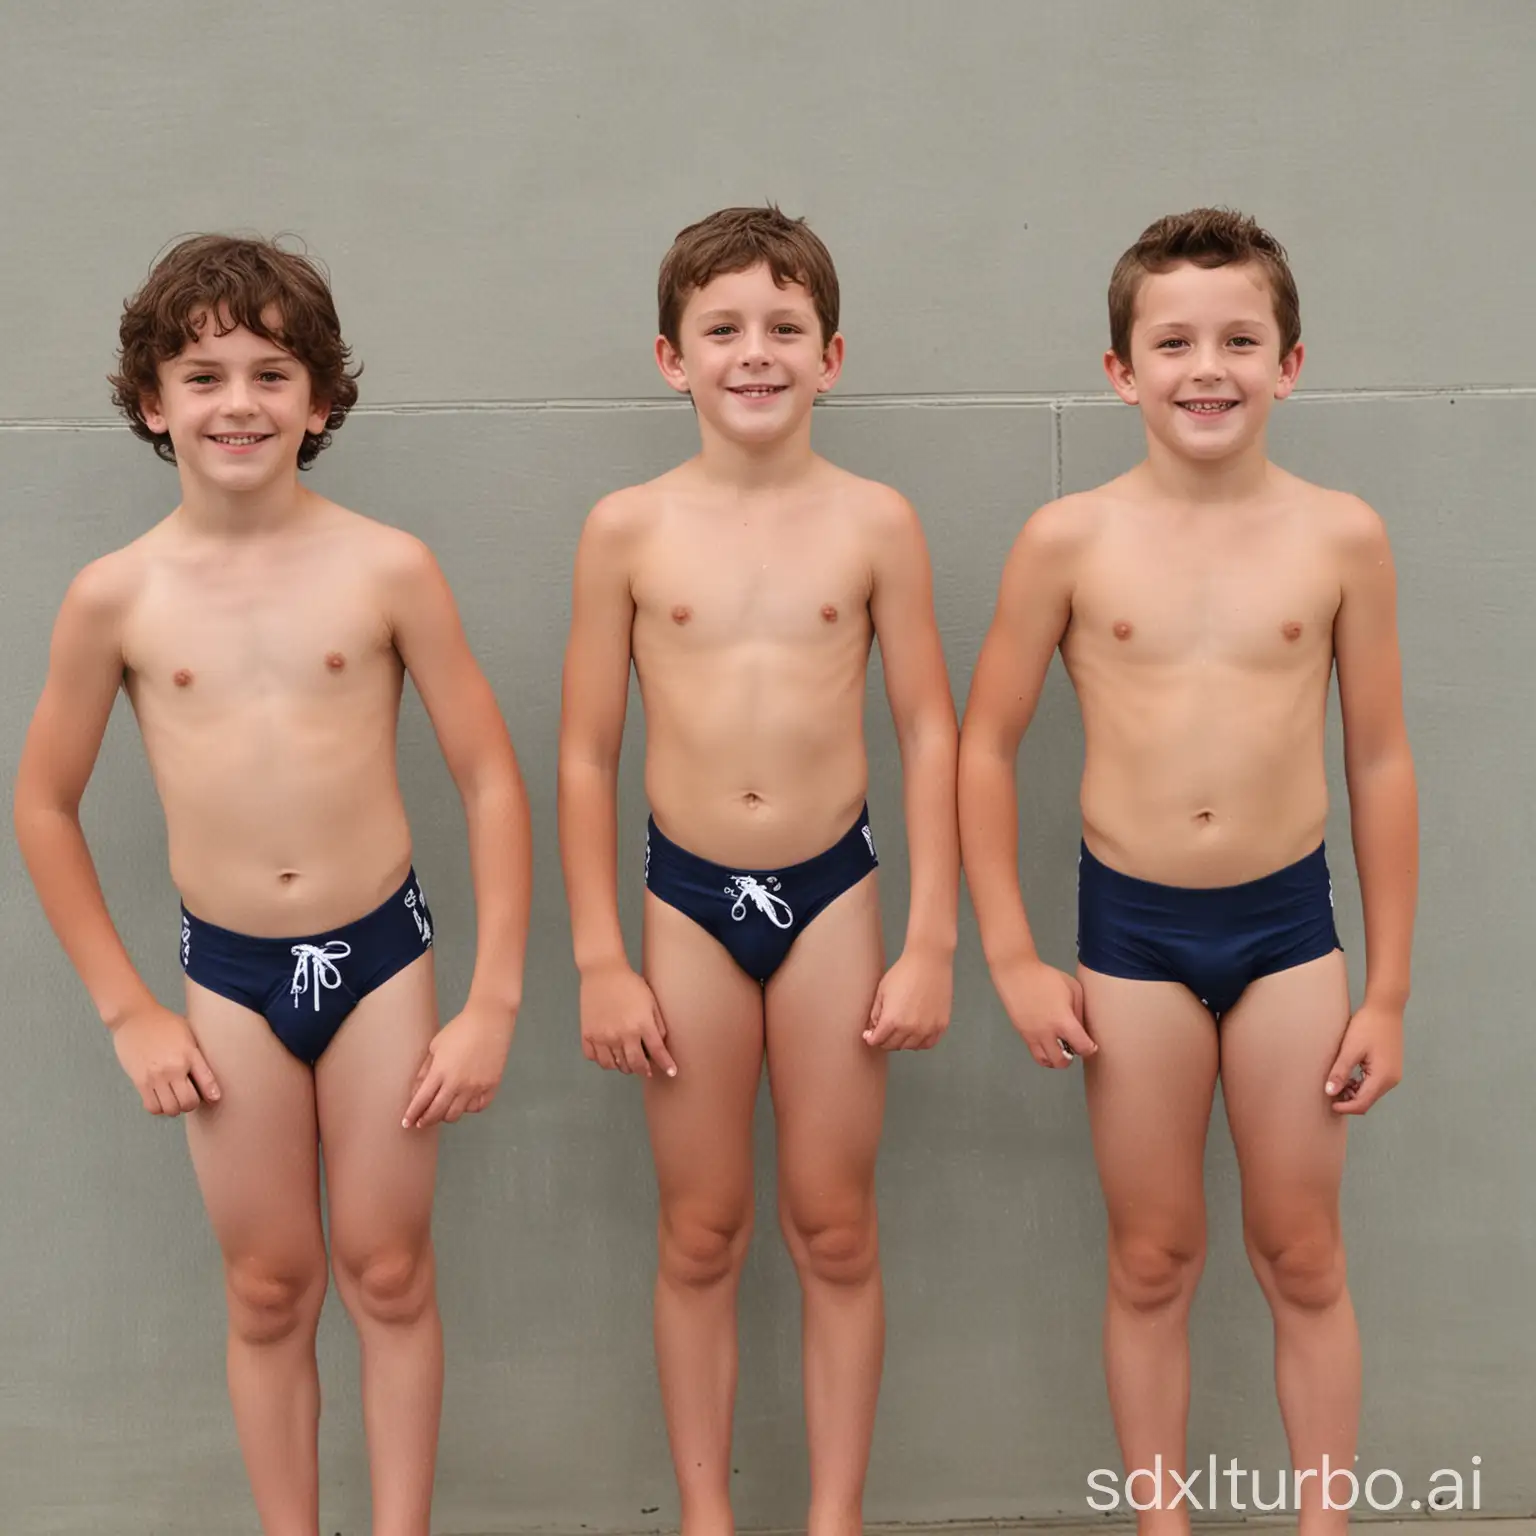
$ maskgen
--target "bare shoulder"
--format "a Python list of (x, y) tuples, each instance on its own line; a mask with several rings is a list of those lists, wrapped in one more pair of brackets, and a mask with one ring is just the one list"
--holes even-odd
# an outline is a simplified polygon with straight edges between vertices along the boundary
[(619, 489), (602, 497), (589, 512), (583, 529), (582, 542), (589, 547), (599, 547), (607, 551), (618, 552), (630, 547), (654, 527), (658, 514), (678, 471), (672, 471), (653, 481)]
[(77, 573), (66, 592), (62, 610), (84, 622), (96, 624), (118, 624), (126, 617), (145, 588), (154, 560), (154, 551), (159, 538), (159, 530), (155, 529), (119, 549), (93, 560)]
[(865, 478), (824, 462), (825, 494), (841, 514), (845, 515), (875, 552), (889, 550), (893, 545), (924, 540), (919, 514), (907, 497), (895, 488), (881, 482)]
[(1015, 541), (1012, 558), (1071, 561), (1083, 552), (1103, 531), (1119, 498), (1116, 491), (1119, 481), (1092, 490), (1067, 495), (1043, 505), (1028, 517)]
[(1371, 505), (1354, 494), (1320, 486), (1286, 473), (1282, 483), (1289, 499), (1310, 521), (1320, 542), (1332, 547), (1345, 559), (1386, 558), (1389, 546), (1385, 522)]

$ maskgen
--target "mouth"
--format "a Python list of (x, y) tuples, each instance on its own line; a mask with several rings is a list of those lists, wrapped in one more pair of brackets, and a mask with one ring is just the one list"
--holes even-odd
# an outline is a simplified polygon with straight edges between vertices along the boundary
[(209, 434), (210, 440), (224, 447), (234, 449), (244, 449), (253, 447), (270, 439), (275, 434), (241, 433), (229, 433), (225, 434)]
[(1228, 412), (1236, 407), (1239, 402), (1232, 400), (1198, 399), (1175, 402), (1180, 409), (1192, 414), (1202, 416), (1217, 416)]
[(784, 392), (788, 387), (787, 385), (763, 385), (730, 386), (727, 391), (743, 399), (759, 400), (771, 398)]

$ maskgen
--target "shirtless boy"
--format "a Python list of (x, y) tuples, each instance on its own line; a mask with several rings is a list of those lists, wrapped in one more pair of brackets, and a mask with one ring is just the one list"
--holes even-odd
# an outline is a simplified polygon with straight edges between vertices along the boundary
[[(769, 208), (720, 210), (680, 234), (661, 267), (658, 365), (670, 386), (693, 397), (702, 452), (655, 481), (608, 496), (591, 512), (577, 554), (560, 752), (560, 831), (579, 971), (583, 1053), (602, 1067), (641, 1075), (661, 1199), (654, 1335), (685, 1536), (730, 1532), (730, 1441), (736, 1373), (736, 1296), (753, 1214), (751, 1115), (765, 1058), (776, 1113), (781, 1227), (802, 1284), (805, 1403), (810, 1452), (812, 1536), (857, 1531), (884, 1347), (874, 1182), (888, 1050), (931, 1048), (948, 1025), (957, 916), (958, 846), (954, 809), (956, 722), (934, 617), (926, 546), (914, 510), (894, 491), (839, 470), (811, 450), (812, 405), (841, 371), (837, 279), (827, 250), (805, 225)], [(904, 950), (885, 970), (862, 724), (868, 652), (878, 637), (904, 771), (912, 893)], [(631, 663), (645, 705), (648, 830), (642, 974), (627, 962), (616, 896), (616, 778)]]
[[(226, 1266), (229, 1394), (262, 1526), (268, 1536), (315, 1536), (318, 1526), (316, 1326), (328, 1280), (319, 1198), (319, 1147), (323, 1145), (336, 1283), (360, 1334), (375, 1536), (427, 1536), (442, 1382), (442, 1346), (430, 1235), (437, 1124), (486, 1107), (497, 1090), (519, 1003), (530, 882), (527, 800), (493, 694), (468, 649), (450, 592), (429, 551), (412, 537), (333, 505), (298, 482), (358, 395), (325, 279), (310, 262), (264, 242), (205, 236), (173, 247), (125, 309), (115, 394), (135, 433), (178, 467), (181, 504), (140, 539), (84, 568), (69, 588), (56, 623), (47, 680), (24, 749), (15, 801), (17, 835), (46, 913), (113, 1038), (118, 1057), (150, 1114), (186, 1117), (191, 1157)], [(132, 702), (165, 811), (172, 877), (185, 905), (177, 941), (186, 978), (185, 1015), (157, 1003), (134, 968), (108, 914), (77, 814), (119, 686)], [(394, 760), (397, 716), (407, 670), (425, 703), (467, 812), (478, 919), (478, 959), (463, 1013), (437, 1032), (430, 915), (415, 875)]]
[[(1271, 403), (1291, 393), (1302, 363), (1296, 291), (1281, 247), (1250, 220), (1223, 210), (1200, 210), (1154, 223), (1117, 265), (1110, 288), (1112, 346), (1104, 363), (1117, 394), (1142, 412), (1148, 456), (1120, 479), (1044, 507), (1026, 523), (1003, 573), (997, 611), (975, 674), (963, 732), (959, 793), (965, 862), (990, 969), (1009, 1016), (1039, 1064), (1058, 1069), (1083, 1056), (1093, 1140), (1110, 1223), (1105, 1368), (1125, 1469), (1184, 1469), (1189, 1380), (1187, 1317), (1205, 1252), (1202, 1152), (1218, 1073), (1240, 1165), (1247, 1254), (1274, 1316), (1278, 1396), (1296, 1470), (1352, 1466), (1360, 1391), (1359, 1345), (1347, 1288), (1338, 1205), (1347, 1123), (1399, 1081), (1417, 872), (1417, 792), (1402, 710), (1393, 567), (1381, 518), (1356, 498), (1307, 484), (1268, 462), (1265, 434)], [(1016, 870), (1015, 754), (1058, 646), (1079, 698), (1085, 736), (1077, 978), (1051, 968), (1035, 953)], [(1365, 914), (1367, 966), (1363, 1005), (1352, 1013), (1322, 842), (1327, 808), (1323, 735), (1330, 674), (1338, 667), (1354, 845)], [(1142, 1530), (1186, 1528), (1188, 1503), (1165, 1475), (1160, 1507), (1139, 1516)], [(1302, 1483), (1303, 1531), (1348, 1518), (1323, 1512), (1316, 1476)], [(1141, 1477), (1135, 1495), (1150, 1502), (1155, 1485)]]

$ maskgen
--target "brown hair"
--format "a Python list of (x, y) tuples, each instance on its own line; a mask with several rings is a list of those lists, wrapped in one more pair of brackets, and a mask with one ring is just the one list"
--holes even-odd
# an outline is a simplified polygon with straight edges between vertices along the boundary
[(824, 346), (838, 330), (840, 295), (836, 271), (828, 250), (803, 219), (791, 219), (774, 206), (724, 208), (680, 231), (662, 263), (658, 283), (659, 331), (675, 348), (679, 346), (679, 323), (689, 295), (719, 276), (766, 264), (779, 288), (798, 282), (806, 288), (820, 321)]
[[(174, 464), (175, 455), (168, 433), (151, 431), (143, 416), (142, 400), (159, 392), (158, 366), (198, 340), (202, 327), (211, 323), (217, 336), (240, 326), (290, 352), (309, 372), (314, 399), (329, 406), (323, 433), (306, 432), (298, 456), (298, 468), (307, 469), (327, 445), (357, 399), (360, 367), (349, 369), (352, 353), (343, 340), (326, 273), (311, 257), (284, 249), (273, 240), (200, 234), (179, 241), (155, 263), (145, 284), (123, 305), (118, 371), (109, 376), (115, 404), (123, 411), (134, 434), (151, 443), (160, 457)], [(275, 307), (279, 317), (276, 327), (268, 326), (263, 313)]]
[(1268, 282), (1281, 339), (1280, 356), (1288, 356), (1300, 339), (1299, 297), (1283, 246), (1249, 216), (1224, 208), (1199, 208), (1183, 214), (1166, 216), (1154, 222), (1120, 258), (1113, 271), (1108, 292), (1111, 346), (1121, 361), (1129, 366), (1131, 332), (1137, 293), (1146, 276), (1164, 273), (1185, 262), (1207, 269), (1250, 262), (1260, 268)]

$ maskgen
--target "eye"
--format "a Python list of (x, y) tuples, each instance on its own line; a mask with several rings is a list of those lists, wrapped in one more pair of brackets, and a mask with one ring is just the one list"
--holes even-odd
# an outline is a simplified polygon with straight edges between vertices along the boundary
[(783, 322), (774, 327), (775, 333), (789, 335), (797, 335), (802, 333), (802, 328), (794, 323), (788, 322)]
[(1182, 338), (1172, 337), (1168, 337), (1157, 343), (1155, 349), (1158, 350), (1170, 350), (1186, 345)]
[(284, 373), (276, 370), (264, 370), (258, 375), (258, 379), (263, 382), (285, 382), (288, 376)]
[(1254, 337), (1243, 335), (1231, 337), (1231, 344), (1237, 346), (1241, 346), (1245, 348), (1252, 348), (1259, 345), (1258, 341)]
[(188, 376), (185, 382), (194, 386), (200, 386), (215, 383), (217, 379), (212, 374), (201, 373), (200, 374)]
[(728, 323), (722, 323), (712, 327), (705, 334), (709, 336), (722, 336), (732, 334), (736, 328)]

